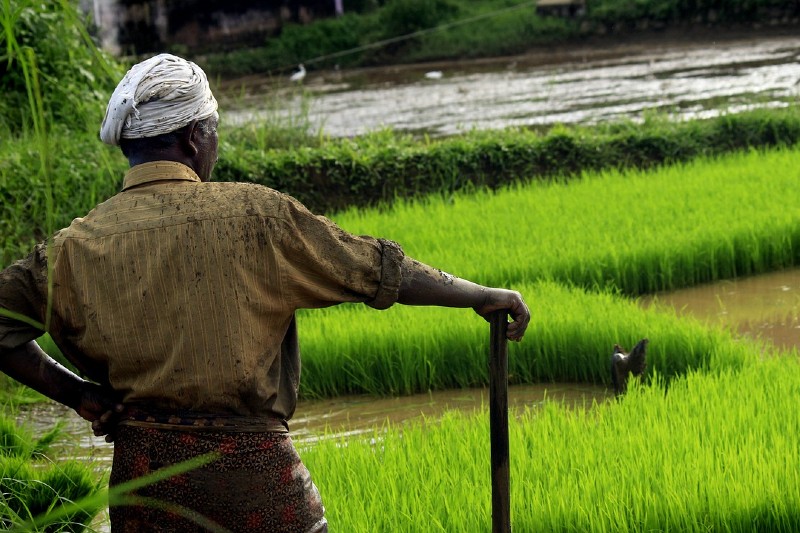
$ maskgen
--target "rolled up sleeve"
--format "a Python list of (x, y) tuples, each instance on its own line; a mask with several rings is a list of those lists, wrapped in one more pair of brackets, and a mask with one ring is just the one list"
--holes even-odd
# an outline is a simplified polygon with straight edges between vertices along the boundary
[(368, 306), (381, 310), (387, 309), (398, 300), (400, 286), (402, 279), (401, 267), (403, 262), (404, 254), (401, 248), (396, 242), (385, 239), (378, 239), (382, 249), (381, 258), (381, 277), (376, 294), (373, 300), (365, 302)]
[(347, 302), (362, 302), (376, 309), (386, 309), (397, 301), (402, 278), (401, 270), (404, 254), (402, 248), (396, 243), (389, 240), (351, 234), (324, 217), (312, 214), (294, 199), (286, 199), (281, 211), (284, 224), (277, 242), (282, 258), (281, 263), (289, 299), (296, 308), (322, 307)]

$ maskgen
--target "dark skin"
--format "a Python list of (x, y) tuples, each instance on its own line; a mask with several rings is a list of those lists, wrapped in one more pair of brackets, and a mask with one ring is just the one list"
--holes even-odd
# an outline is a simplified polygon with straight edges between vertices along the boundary
[[(119, 414), (125, 407), (114, 400), (113, 392), (107, 388), (81, 378), (53, 360), (33, 340), (23, 345), (0, 354), (0, 371), (52, 399), (73, 409), (82, 417), (91, 422), (95, 436), (105, 435), (108, 442), (113, 441), (113, 431)], [(521, 341), (530, 320), (530, 311), (518, 291), (487, 287), (456, 277), (406, 257), (402, 265), (402, 279), (399, 291), (398, 303), (406, 305), (431, 305), (459, 308), (471, 308), (486, 320), (493, 311), (507, 310), (512, 319), (508, 326), (507, 339), (514, 341)], [(209, 181), (218, 156), (217, 118), (213, 117), (204, 124), (195, 120), (177, 132), (177, 141), (167, 146), (141, 148), (128, 152), (130, 167), (151, 161), (172, 161), (184, 164), (193, 170), (203, 182)]]
[(183, 164), (192, 169), (203, 182), (209, 181), (218, 157), (218, 138), (216, 130), (217, 122), (215, 118), (210, 118), (205, 128), (199, 121), (193, 121), (177, 132), (177, 141), (166, 147), (137, 150), (128, 154), (129, 166), (133, 166), (149, 162), (160, 161), (171, 161)]
[(124, 406), (114, 400), (110, 390), (95, 383), (84, 380), (48, 356), (34, 340), (0, 354), (0, 370), (12, 378), (54, 400), (73, 409), (83, 418), (92, 423), (93, 432), (97, 436), (105, 435), (107, 443), (113, 441), (113, 428), (116, 416), (124, 410)]

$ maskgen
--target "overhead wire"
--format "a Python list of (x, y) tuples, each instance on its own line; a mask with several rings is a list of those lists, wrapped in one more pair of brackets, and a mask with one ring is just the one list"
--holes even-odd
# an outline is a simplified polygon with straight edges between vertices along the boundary
[[(361, 52), (367, 50), (378, 48), (391, 44), (433, 33), (472, 23), (477, 21), (486, 19), (517, 10), (534, 6), (538, 3), (538, 0), (529, 0), (525, 2), (479, 15), (429, 28), (427, 28), (410, 33), (385, 39), (364, 45), (345, 50), (319, 56), (302, 61), (302, 64), (307, 65), (316, 63)], [(275, 70), (283, 71), (296, 66), (294, 65), (287, 65)]]

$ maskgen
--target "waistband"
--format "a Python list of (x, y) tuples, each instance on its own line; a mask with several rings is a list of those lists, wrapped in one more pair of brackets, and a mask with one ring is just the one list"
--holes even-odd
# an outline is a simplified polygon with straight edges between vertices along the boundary
[(276, 417), (267, 416), (259, 417), (248, 416), (224, 415), (181, 410), (169, 410), (146, 408), (138, 406), (128, 406), (120, 416), (119, 424), (125, 425), (182, 431), (256, 432), (289, 433), (288, 425), (286, 421)]

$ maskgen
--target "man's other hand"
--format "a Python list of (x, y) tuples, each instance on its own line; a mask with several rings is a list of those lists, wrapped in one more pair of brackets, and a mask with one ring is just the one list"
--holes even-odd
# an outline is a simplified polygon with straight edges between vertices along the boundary
[(105, 436), (106, 442), (113, 442), (119, 417), (124, 410), (124, 405), (116, 401), (111, 390), (91, 382), (85, 381), (82, 387), (79, 406), (75, 410), (81, 417), (90, 422), (95, 436)]

